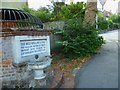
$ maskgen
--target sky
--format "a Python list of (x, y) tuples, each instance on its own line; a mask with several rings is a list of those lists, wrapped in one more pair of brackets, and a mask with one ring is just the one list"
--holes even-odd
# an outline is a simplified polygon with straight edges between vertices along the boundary
[[(52, 5), (50, 1), (48, 0), (28, 0), (28, 4), (30, 8), (32, 8), (36, 10), (41, 7), (44, 7), (48, 5)], [(120, 0), (112, 1), (114, 0), (107, 0), (103, 8), (105, 10), (113, 12), (111, 13), (116, 13), (118, 9), (118, 1), (120, 1)], [(100, 4), (99, 0), (98, 0), (97, 7), (101, 10), (102, 9), (102, 5)], [(86, 0), (73, 0), (76, 2), (85, 1), (86, 3)], [(67, 3), (69, 3), (69, 0), (67, 0)], [(102, 1), (103, 1), (104, 0), (102, 0)]]

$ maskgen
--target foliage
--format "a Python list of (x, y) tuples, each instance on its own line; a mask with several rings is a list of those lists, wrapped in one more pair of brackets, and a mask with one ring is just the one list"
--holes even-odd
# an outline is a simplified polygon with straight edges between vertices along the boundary
[(83, 19), (85, 14), (86, 4), (82, 2), (77, 2), (76, 4), (72, 3), (69, 5), (63, 6), (61, 10), (61, 14), (63, 17), (63, 19), (67, 19), (78, 18), (78, 17), (82, 19)]
[(109, 19), (116, 23), (120, 23), (120, 15), (118, 14), (119, 15), (114, 14), (113, 15), (109, 17)]
[(45, 10), (40, 10), (40, 9), (36, 11), (32, 14), (35, 16), (39, 18), (43, 23), (46, 22), (50, 21), (50, 13), (49, 13)]
[(109, 17), (110, 28), (120, 28), (120, 15), (118, 14), (119, 15), (114, 14), (113, 15)]
[(56, 21), (57, 20), (62, 20), (69, 19), (78, 18), (78, 17), (82, 19), (84, 18), (86, 6), (86, 3), (80, 2), (75, 3), (77, 4), (71, 3), (70, 5), (66, 5), (62, 2), (58, 2), (54, 3), (54, 9), (52, 13), (52, 17), (54, 17), (51, 19)]
[(120, 15), (118, 15), (114, 14), (107, 17), (103, 16), (101, 12), (98, 12), (98, 21), (97, 25), (98, 23), (98, 28), (102, 30), (109, 29), (119, 28), (120, 26)]
[(52, 16), (51, 20), (54, 21), (61, 20), (62, 16), (60, 15), (61, 9), (61, 7), (65, 5), (65, 3), (63, 2), (54, 2), (53, 5), (53, 10), (51, 14), (51, 18)]
[(102, 30), (104, 30), (108, 28), (108, 22), (105, 17), (98, 17), (98, 21), (97, 25), (98, 23), (98, 28)]
[(37, 9), (39, 10), (35, 10), (31, 8), (30, 8), (27, 6), (23, 5), (21, 9), (22, 10), (31, 14), (39, 18), (43, 23), (46, 22), (50, 21), (50, 13), (48, 9), (44, 7)]
[(23, 5), (22, 6), (20, 9), (26, 12), (31, 13), (35, 12), (35, 10), (31, 8), (27, 7), (29, 6)]
[(64, 30), (57, 31), (60, 32), (61, 36), (61, 38), (62, 40), (57, 43), (61, 45), (62, 45), (63, 49), (63, 53), (69, 57), (78, 58), (76, 57), (83, 56), (89, 56), (95, 52), (96, 52), (96, 51), (104, 42), (102, 37), (98, 36), (98, 34), (97, 30), (93, 27), (88, 25), (87, 27), (84, 27), (81, 22), (80, 20), (76, 19), (73, 20), (73, 19), (66, 21), (66, 26), (65, 24)]
[(27, 6), (23, 5), (21, 9), (22, 10), (31, 14), (35, 16), (39, 17), (42, 22), (56, 21), (68, 19), (78, 18), (78, 17), (82, 19), (84, 19), (85, 12), (86, 6), (86, 4), (82, 2), (75, 3), (77, 4), (72, 3), (69, 5), (67, 5), (63, 2), (54, 2), (53, 4), (53, 8), (52, 6), (51, 9), (49, 5), (48, 9), (44, 7), (39, 8), (38, 10), (33, 10), (35, 9), (30, 8)]
[(98, 10), (98, 22), (97, 23), (98, 27), (100, 30), (104, 30), (108, 28), (108, 21), (107, 21), (105, 16), (103, 16), (102, 12), (99, 12)]

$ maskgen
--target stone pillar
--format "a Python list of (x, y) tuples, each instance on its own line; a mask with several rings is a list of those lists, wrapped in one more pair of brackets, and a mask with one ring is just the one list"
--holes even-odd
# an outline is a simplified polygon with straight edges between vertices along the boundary
[(82, 23), (86, 26), (88, 24), (92, 25), (91, 26), (95, 24), (96, 19), (97, 7), (97, 0), (87, 0), (87, 8), (85, 14), (84, 22)]

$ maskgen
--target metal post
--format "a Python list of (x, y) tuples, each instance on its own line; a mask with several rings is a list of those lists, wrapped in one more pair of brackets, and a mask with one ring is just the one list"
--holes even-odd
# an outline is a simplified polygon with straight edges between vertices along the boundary
[(98, 15), (96, 13), (96, 29), (98, 29), (98, 23), (97, 25), (98, 21)]

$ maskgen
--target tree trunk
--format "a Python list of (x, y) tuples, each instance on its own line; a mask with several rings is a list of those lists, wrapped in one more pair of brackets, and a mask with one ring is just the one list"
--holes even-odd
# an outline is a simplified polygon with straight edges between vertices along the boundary
[(87, 8), (85, 12), (85, 17), (83, 23), (83, 25), (87, 26), (85, 25), (89, 25), (93, 26), (95, 24), (96, 20), (97, 6), (97, 0), (87, 0)]

